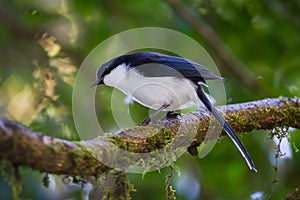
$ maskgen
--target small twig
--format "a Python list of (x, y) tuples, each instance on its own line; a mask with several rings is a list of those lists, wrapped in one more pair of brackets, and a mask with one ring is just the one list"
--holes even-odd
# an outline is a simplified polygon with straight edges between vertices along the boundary
[(269, 199), (272, 199), (272, 192), (273, 194), (275, 184), (279, 183), (280, 182), (279, 175), (279, 171), (278, 164), (279, 158), (285, 155), (287, 153), (283, 153), (281, 147), (282, 141), (284, 138), (288, 138), (289, 133), (288, 131), (289, 127), (276, 127), (270, 131), (270, 139), (274, 139), (275, 137), (278, 139), (278, 143), (277, 143), (274, 156), (275, 160), (274, 167), (273, 165), (274, 173), (271, 188), (271, 193), (269, 197)]
[(176, 198), (175, 194), (176, 190), (174, 190), (171, 184), (171, 179), (173, 176), (173, 167), (170, 166), (170, 170), (167, 176), (166, 177), (166, 196), (168, 200), (175, 199), (176, 199)]

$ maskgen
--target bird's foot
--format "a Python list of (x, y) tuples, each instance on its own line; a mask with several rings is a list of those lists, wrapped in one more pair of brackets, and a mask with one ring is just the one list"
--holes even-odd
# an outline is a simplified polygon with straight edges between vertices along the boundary
[(145, 119), (139, 124), (143, 126), (147, 125), (151, 122), (151, 118), (149, 116), (145, 118)]
[(168, 111), (166, 114), (165, 118), (168, 119), (175, 119), (179, 116), (181, 116), (181, 114), (177, 112), (173, 111)]

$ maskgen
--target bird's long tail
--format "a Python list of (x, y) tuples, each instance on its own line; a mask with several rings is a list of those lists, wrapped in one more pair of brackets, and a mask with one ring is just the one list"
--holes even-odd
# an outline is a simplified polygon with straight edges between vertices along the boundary
[(224, 129), (228, 135), (234, 143), (246, 161), (250, 169), (255, 171), (256, 173), (257, 171), (253, 162), (245, 147), (243, 145), (237, 136), (232, 128), (229, 124), (221, 114), (212, 104), (207, 97), (202, 87), (200, 86), (198, 86), (197, 93), (198, 96), (203, 103), (206, 107), (214, 116), (218, 121), (224, 128)]

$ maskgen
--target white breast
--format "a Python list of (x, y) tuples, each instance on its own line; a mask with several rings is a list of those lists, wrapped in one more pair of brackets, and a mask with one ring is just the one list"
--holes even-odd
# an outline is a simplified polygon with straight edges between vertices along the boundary
[(140, 74), (133, 68), (127, 68), (125, 64), (122, 64), (117, 67), (109, 74), (104, 77), (104, 84), (110, 86), (114, 87), (120, 90), (134, 100), (145, 106), (156, 110), (165, 104), (171, 105), (165, 110), (170, 111), (182, 109), (195, 104), (200, 105), (201, 103), (196, 93), (196, 86), (192, 82), (188, 80), (183, 78), (173, 77), (145, 77)]

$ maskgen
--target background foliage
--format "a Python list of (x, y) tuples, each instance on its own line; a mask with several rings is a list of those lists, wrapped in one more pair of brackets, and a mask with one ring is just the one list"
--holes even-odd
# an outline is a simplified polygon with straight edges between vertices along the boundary
[[(189, 35), (205, 47), (218, 65), (222, 75), (227, 78), (225, 85), (229, 103), (243, 102), (268, 97), (288, 96), (289, 97), (300, 96), (300, 36), (300, 3), (296, 0), (287, 1), (279, 0), (270, 2), (266, 0), (204, 0), (200, 1), (190, 0), (180, 1), (197, 13), (199, 18), (213, 28), (222, 41), (237, 61), (233, 69), (224, 66), (220, 57), (216, 56), (211, 45), (200, 36), (190, 24), (183, 19), (163, 0), (104, 1), (55, 0), (9, 1), (1, 0), (0, 5), (0, 40), (1, 44), (0, 93), (0, 117), (18, 121), (30, 127), (35, 131), (40, 131), (51, 136), (73, 140), (79, 139), (75, 131), (71, 108), (72, 88), (77, 70), (85, 57), (94, 47), (107, 38), (122, 31), (138, 27), (153, 26), (170, 28)], [(289, 192), (299, 185), (300, 156), (289, 144), (283, 151), (289, 155), (279, 160), (278, 183), (274, 184), (274, 172), (273, 168), (275, 151), (273, 141), (268, 139), (269, 131), (257, 131), (240, 137), (252, 156), (258, 169), (258, 173), (250, 172), (229, 138), (222, 139), (207, 157), (200, 159), (186, 154), (175, 163), (180, 169), (181, 175), (175, 174), (171, 181), (177, 192), (177, 199), (254, 199), (258, 196), (265, 198), (281, 199)], [(49, 188), (42, 187), (42, 174), (22, 168), (23, 189), (20, 198), (43, 199), (80, 198), (79, 185), (62, 185), (60, 177), (52, 176)], [(165, 194), (165, 177), (170, 169), (166, 168), (160, 171), (143, 175), (129, 174), (129, 178), (138, 191), (132, 194), (133, 199), (161, 199)], [(108, 106), (110, 89), (102, 87), (96, 99), (102, 103), (97, 107), (101, 124), (105, 125), (106, 131), (116, 130)], [(138, 104), (133, 103), (131, 113), (139, 122), (146, 116), (147, 110)], [(11, 199), (11, 192), (7, 182), (0, 179), (0, 192), (4, 199)], [(290, 129), (293, 146), (299, 147), (299, 131)], [(252, 78), (252, 82), (259, 83), (259, 87), (252, 87), (237, 77)]]

